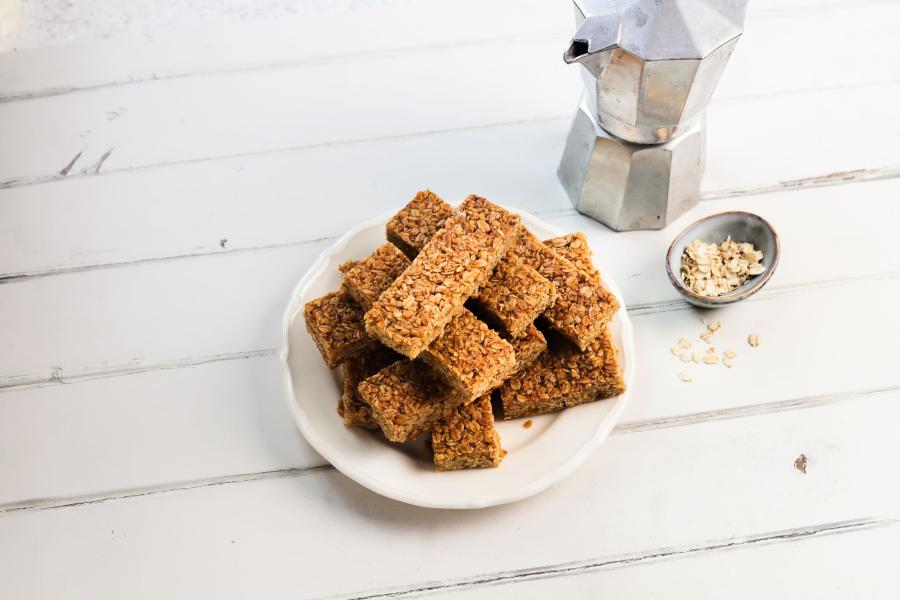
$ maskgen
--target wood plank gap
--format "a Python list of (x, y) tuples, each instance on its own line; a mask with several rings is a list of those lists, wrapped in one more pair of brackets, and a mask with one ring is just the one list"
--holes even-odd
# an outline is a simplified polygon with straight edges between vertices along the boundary
[(891, 4), (896, 0), (860, 0), (858, 3), (851, 0), (838, 0), (828, 1), (824, 0), (817, 3), (814, 7), (808, 6), (793, 6), (762, 9), (757, 11), (758, 15), (774, 16), (791, 15), (803, 15), (807, 14), (812, 10), (816, 10), (838, 8), (846, 6), (854, 8)]
[[(254, 350), (175, 359), (157, 363), (144, 364), (133, 362), (110, 366), (100, 369), (91, 369), (83, 370), (71, 375), (65, 374), (61, 368), (55, 367), (47, 374), (20, 374), (0, 378), (0, 395), (7, 391), (59, 385), (66, 385), (99, 379), (132, 375), (156, 370), (186, 368), (222, 361), (275, 356), (278, 352), (278, 348), (267, 348)], [(862, 282), (882, 281), (900, 278), (900, 271), (893, 271), (880, 274), (857, 276), (824, 281), (811, 282), (794, 285), (767, 287), (745, 302), (758, 302), (785, 296), (800, 294), (815, 290), (846, 286)], [(628, 308), (629, 315), (636, 318), (666, 312), (692, 309), (691, 305), (682, 300), (675, 299), (661, 302), (634, 305)]]
[(0, 191), (6, 189), (24, 187), (87, 177), (99, 177), (117, 174), (136, 172), (168, 167), (192, 164), (202, 164), (216, 161), (281, 154), (330, 147), (349, 146), (374, 142), (408, 140), (426, 136), (511, 126), (524, 125), (557, 121), (571, 118), (572, 110), (564, 116), (552, 116), (533, 119), (524, 119), (489, 123), (382, 136), (378, 136), (290, 146), (211, 156), (193, 158), (173, 161), (164, 161), (101, 171), (90, 170), (62, 176), (61, 171), (48, 174), (16, 177), (0, 181)]
[[(199, 251), (149, 257), (125, 261), (116, 261), (93, 263), (68, 267), (53, 267), (39, 270), (15, 272), (0, 275), (0, 285), (20, 282), (35, 278), (154, 263), (246, 252), (283, 248), (322, 245), (338, 239), (338, 234), (318, 238), (241, 247), (212, 248)], [(900, 177), (900, 165), (889, 165), (884, 167), (837, 172), (818, 176), (781, 182), (775, 185), (755, 188), (724, 190), (716, 190), (703, 194), (699, 201), (710, 201), (821, 187), (825, 187), (890, 179)], [(560, 219), (580, 215), (574, 208), (530, 212), (535, 216), (548, 220)]]
[(814, 92), (822, 92), (848, 90), (885, 86), (893, 86), (900, 82), (900, 78), (890, 78), (856, 82), (843, 84), (815, 86), (811, 87), (801, 87), (783, 90), (779, 90), (719, 96), (716, 100), (716, 105), (727, 105), (785, 96), (806, 94)]
[(160, 370), (189, 368), (218, 362), (259, 358), (274, 356), (278, 353), (278, 349), (273, 348), (238, 352), (217, 354), (205, 356), (176, 359), (151, 364), (131, 363), (116, 365), (100, 369), (85, 370), (71, 375), (65, 375), (62, 368), (54, 367), (49, 375), (16, 375), (0, 379), (0, 394), (16, 389), (29, 389), (60, 385), (66, 385), (114, 377), (118, 377)]
[(900, 391), (900, 384), (833, 394), (824, 394), (772, 402), (755, 404), (667, 417), (621, 423), (613, 429), (612, 434), (633, 433), (710, 422), (771, 414), (794, 410), (808, 409), (850, 400)]
[[(808, 292), (814, 290), (845, 286), (863, 282), (892, 280), (900, 277), (900, 271), (891, 271), (883, 273), (855, 276), (780, 286), (768, 286), (753, 296), (744, 300), (744, 302), (754, 302), (770, 300), (785, 296)], [(678, 310), (687, 310), (694, 307), (682, 299), (672, 299), (674, 300), (643, 304), (636, 304), (628, 307), (629, 316), (637, 317)]]
[(471, 577), (444, 581), (436, 581), (372, 591), (349, 595), (333, 596), (330, 600), (345, 599), (366, 600), (413, 597), (448, 591), (499, 585), (582, 574), (595, 571), (610, 570), (716, 552), (734, 550), (742, 547), (789, 543), (810, 538), (841, 534), (896, 525), (900, 520), (900, 513), (811, 525), (794, 528), (707, 541), (702, 543), (659, 548), (641, 552), (593, 558), (588, 560), (477, 575)]
[(708, 201), (794, 190), (832, 186), (860, 182), (875, 181), (900, 177), (900, 165), (886, 165), (879, 167), (836, 172), (792, 180), (782, 181), (776, 184), (760, 187), (744, 189), (740, 188), (716, 190), (711, 190), (702, 194), (701, 201)]
[(531, 41), (543, 41), (557, 39), (567, 31), (561, 30), (541, 32), (533, 34), (471, 40), (461, 42), (392, 48), (368, 52), (356, 52), (339, 55), (322, 55), (299, 59), (182, 72), (159, 76), (154, 74), (96, 84), (52, 87), (22, 93), (4, 94), (0, 93), (0, 104), (4, 104), (49, 97), (93, 91), (145, 83), (151, 83), (190, 78), (197, 78), (256, 71), (275, 71), (301, 67), (307, 65), (325, 65), (352, 62), (365, 62), (405, 56), (411, 53), (431, 53), (462, 48), (487, 47)]
[(95, 504), (101, 504), (112, 501), (211, 487), (262, 480), (304, 476), (321, 471), (334, 470), (330, 464), (301, 468), (295, 468), (201, 479), (157, 486), (101, 494), (41, 499), (31, 499), (24, 502), (0, 505), (0, 517), (11, 514), (62, 508), (70, 508)]
[[(0, 190), (57, 182), (68, 179), (76, 179), (142, 171), (189, 164), (200, 164), (223, 160), (273, 155), (322, 148), (326, 148), (385, 141), (408, 140), (426, 136), (511, 126), (546, 123), (571, 119), (572, 111), (567, 111), (565, 115), (507, 121), (430, 130), (400, 134), (305, 144), (226, 154), (144, 164), (106, 170), (91, 169), (71, 174), (63, 174), (61, 170), (46, 174), (14, 177), (0, 181)], [(765, 191), (777, 191), (781, 189), (793, 189), (804, 186), (801, 181), (826, 179), (817, 184), (825, 185), (847, 177), (853, 178), (855, 174), (861, 177), (869, 176), (868, 180), (888, 178), (896, 175), (897, 165), (890, 165), (886, 174), (879, 176), (878, 171), (886, 167), (833, 173), (825, 175), (812, 176), (805, 179), (788, 181), (758, 188)], [(747, 195), (751, 193), (764, 193), (760, 191), (725, 190), (704, 194), (706, 198), (717, 197), (722, 194), (739, 195)], [(885, 85), (896, 85), (895, 81), (873, 84), (858, 84), (850, 87), (877, 87)], [(732, 104), (742, 101), (755, 101), (755, 96), (747, 99), (736, 96), (731, 99)], [(806, 186), (816, 185), (814, 181), (809, 181)], [(804, 90), (805, 94), (816, 90)], [(866, 171), (874, 171), (867, 175)]]
[[(534, 40), (558, 39), (560, 35), (568, 33), (568, 30), (553, 30), (525, 35), (432, 44), (384, 49), (369, 52), (361, 51), (344, 54), (326, 54), (291, 60), (264, 62), (189, 71), (160, 75), (152, 73), (147, 75), (114, 80), (102, 83), (42, 88), (27, 92), (6, 94), (0, 93), (0, 104), (16, 102), (138, 84), (198, 77), (205, 77), (254, 71), (265, 71), (295, 68), (311, 64), (317, 65), (383, 59), (406, 55), (411, 52), (421, 53), (436, 52), (467, 47), (492, 46)], [(817, 8), (854, 9), (891, 3), (892, 0), (872, 0), (865, 2), (854, 2), (850, 0), (839, 0), (825, 3)], [(757, 11), (755, 15), (769, 19), (804, 14), (810, 7), (795, 8), (771, 8)]]
[(324, 245), (335, 240), (340, 236), (327, 236), (312, 239), (251, 246), (227, 248), (217, 248), (195, 252), (188, 252), (169, 255), (155, 256), (125, 261), (114, 261), (66, 267), (54, 267), (46, 269), (13, 273), (0, 276), (0, 285), (11, 284), (38, 278), (107, 269), (112, 269), (136, 266), (146, 264), (162, 263), (187, 259), (206, 257), (222, 257), (227, 255), (283, 248)]
[[(135, 488), (87, 495), (33, 499), (0, 505), (0, 518), (6, 514), (68, 508), (153, 495), (184, 491), (207, 487), (300, 476), (336, 470), (332, 465), (325, 463), (302, 468), (293, 468), (199, 479), (141, 488)], [(620, 424), (613, 429), (612, 435), (636, 433), (675, 427), (696, 425), (708, 422), (737, 419), (816, 407), (851, 400), (864, 400), (900, 390), (900, 384), (894, 386), (866, 389), (834, 394), (828, 394), (712, 411), (708, 411), (660, 419), (651, 419)]]

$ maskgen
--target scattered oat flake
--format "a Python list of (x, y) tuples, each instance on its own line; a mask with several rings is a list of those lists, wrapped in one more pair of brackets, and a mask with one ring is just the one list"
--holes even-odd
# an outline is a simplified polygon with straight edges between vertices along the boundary
[(707, 332), (705, 333), (704, 333), (699, 336), (701, 340), (707, 343), (709, 343), (709, 341), (712, 336), (712, 332)]
[(730, 358), (726, 356), (727, 357), (722, 358), (722, 363), (725, 367), (730, 368), (732, 368), (732, 363)]
[(759, 335), (754, 333), (754, 334), (749, 335), (748, 340), (748, 344), (752, 347), (758, 347), (760, 343), (759, 339)]
[(801, 453), (798, 458), (795, 459), (794, 463), (794, 467), (803, 474), (807, 474), (807, 469), (808, 459), (805, 454)]
[(723, 352), (723, 353), (727, 358), (731, 359), (735, 357), (736, 357), (736, 353), (732, 350), (728, 349)]
[(709, 346), (707, 350), (707, 354), (715, 354), (716, 352), (716, 348), (713, 346)]
[(677, 357), (678, 356), (682, 353), (683, 349), (678, 347), (674, 347), (670, 349), (670, 352)]
[(529, 429), (532, 427), (533, 423), (531, 419), (527, 419), (523, 424), (523, 428), (528, 429)]
[(692, 362), (696, 363), (700, 363), (701, 361), (701, 353), (697, 352), (694, 352), (691, 358)]
[(713, 354), (706, 354), (708, 355), (704, 356), (703, 361), (706, 364), (716, 364), (719, 362), (719, 358), (717, 355)]
[(717, 321), (714, 323), (710, 323), (712, 324), (707, 325), (708, 331), (713, 333), (717, 331), (721, 328), (721, 323)]
[(677, 347), (682, 348), (690, 348), (692, 344), (690, 341), (685, 338), (681, 338), (680, 337), (677, 343)]
[(691, 376), (685, 373), (680, 373), (679, 372), (678, 377), (682, 382), (692, 382), (693, 380)]
[(683, 362), (690, 362), (691, 358), (689, 354), (685, 353), (679, 356), (679, 359)]

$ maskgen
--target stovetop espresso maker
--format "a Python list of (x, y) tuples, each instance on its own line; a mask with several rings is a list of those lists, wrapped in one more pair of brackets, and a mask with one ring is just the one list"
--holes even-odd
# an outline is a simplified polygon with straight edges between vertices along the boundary
[(560, 179), (577, 210), (616, 230), (660, 229), (697, 204), (704, 167), (705, 139), (704, 111), (742, 32), (748, 0), (575, 0), (576, 31), (563, 57), (566, 63), (578, 63), (586, 91), (570, 131), (558, 173)]

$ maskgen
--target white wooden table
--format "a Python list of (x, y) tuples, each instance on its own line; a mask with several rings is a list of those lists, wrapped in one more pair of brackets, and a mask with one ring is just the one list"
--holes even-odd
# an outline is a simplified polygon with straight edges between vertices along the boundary
[[(0, 598), (239, 598), (385, 597), (504, 598), (538, 597), (895, 598), (900, 594), (897, 553), (900, 542), (900, 354), (900, 256), (896, 242), (900, 219), (900, 2), (850, 0), (752, 0), (746, 30), (709, 110), (708, 166), (702, 204), (666, 231), (615, 234), (574, 212), (554, 176), (581, 83), (560, 57), (573, 24), (564, 0), (348, 1), (338, 3), (216, 2), (74, 3), (26, 0), (17, 51), (0, 55)], [(277, 357), (281, 313), (292, 287), (322, 249), (357, 222), (399, 205), (426, 185), (455, 202), (470, 191), (530, 211), (565, 229), (584, 231), (623, 289), (635, 325), (639, 372), (628, 411), (613, 435), (574, 476), (531, 500), (480, 511), (434, 511), (386, 501), (336, 473), (301, 439), (286, 410)], [(697, 338), (700, 314), (680, 302), (663, 273), (664, 249), (681, 226), (701, 216), (737, 207), (769, 218), (783, 237), (783, 260), (770, 286), (750, 302), (714, 313), (724, 325), (717, 342), (740, 352), (733, 369), (694, 367), (694, 383), (682, 383), (669, 348), (680, 336)], [(744, 339), (759, 332), (762, 346), (752, 351)], [(809, 459), (805, 475), (794, 464), (801, 453)]]

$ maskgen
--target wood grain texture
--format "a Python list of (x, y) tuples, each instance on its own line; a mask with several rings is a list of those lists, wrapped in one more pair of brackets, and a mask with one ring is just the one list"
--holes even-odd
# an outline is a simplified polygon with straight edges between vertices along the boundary
[[(433, 511), (403, 505), (378, 497), (332, 471), (161, 494), (55, 510), (8, 514), (0, 518), (0, 537), (18, 542), (0, 545), (0, 580), (11, 597), (58, 595), (62, 590), (83, 590), (85, 594), (148, 597), (215, 593), (219, 597), (263, 596), (304, 598), (390, 592), (521, 569), (531, 569), (625, 555), (653, 555), (663, 549), (891, 514), (900, 501), (900, 481), (884, 475), (885, 463), (872, 458), (890, 456), (895, 449), (892, 432), (900, 411), (897, 394), (800, 411), (612, 437), (575, 475), (532, 500), (479, 511)], [(798, 472), (792, 462), (801, 451), (812, 460), (806, 476)], [(55, 565), (53, 579), (39, 576), (44, 564)], [(355, 567), (348, 577), (346, 563)]]
[[(7, 390), (0, 394), (0, 452), (0, 477), (9, 482), (0, 493), (0, 503), (9, 508), (67, 504), (72, 498), (114, 495), (185, 482), (321, 466), (325, 463), (294, 432), (284, 404), (276, 357), (224, 361), (180, 369), (160, 369), (141, 374), (98, 379), (62, 385)], [(855, 404), (872, 396), (891, 395), (900, 387), (892, 353), (862, 351), (879, 345), (885, 337), (900, 336), (900, 319), (889, 310), (900, 301), (900, 279), (886, 279), (782, 295), (716, 311), (723, 325), (714, 342), (720, 353), (730, 347), (738, 353), (733, 368), (680, 363), (668, 350), (680, 336), (693, 339), (697, 348), (705, 346), (695, 337), (703, 328), (695, 309), (650, 313), (633, 318), (639, 370), (654, 376), (639, 376), (632, 391), (633, 398), (619, 424), (619, 434), (683, 427), (709, 421), (725, 421), (841, 403)], [(820, 314), (836, 313), (862, 295), (874, 298), (867, 311), (854, 311), (845, 318), (841, 343), (854, 351), (837, 351), (832, 330), (823, 326)], [(752, 350), (745, 341), (749, 333), (759, 333), (762, 347)], [(214, 440), (232, 440), (228, 451), (217, 450)], [(210, 333), (186, 330), (187, 338), (206, 338)], [(678, 372), (692, 373), (693, 383), (680, 382)], [(804, 340), (803, 353), (796, 351), (797, 339)], [(148, 334), (138, 344), (155, 339)]]
[[(24, 29), (43, 29), (42, 35), (57, 35), (53, 42), (23, 32), (15, 55), (0, 55), (0, 102), (68, 93), (106, 86), (129, 85), (145, 81), (247, 69), (279, 67), (304, 62), (342, 59), (527, 36), (570, 35), (572, 24), (570, 11), (539, 0), (458, 0), (451, 5), (411, 0), (375, 1), (366, 6), (353, 2), (318, 3), (319, 14), (303, 10), (305, 3), (253, 3), (253, 17), (245, 13), (241, 19), (215, 18), (207, 11), (172, 28), (148, 21), (167, 12), (149, 9), (142, 14), (99, 17), (97, 13), (114, 7), (107, 5), (94, 6), (92, 18), (66, 24), (67, 17), (75, 21), (77, 11), (62, 9), (52, 0), (45, 4), (56, 5), (51, 23), (29, 2)], [(805, 19), (814, 19), (817, 29), (835, 26), (830, 16), (861, 8), (857, 0), (752, 2), (748, 13), (748, 36), (774, 19), (789, 25), (801, 10)], [(865, 25), (870, 33), (889, 24), (875, 19)], [(188, 12), (203, 3), (192, 3), (165, 7)], [(213, 10), (234, 9), (236, 4), (212, 2)], [(796, 74), (799, 81), (814, 74), (814, 70), (805, 69)], [(333, 25), (340, 22), (340, 43), (335, 43)], [(814, 57), (818, 48), (806, 47), (797, 49)], [(119, 11), (136, 8), (128, 5), (115, 5)], [(808, 11), (809, 4), (816, 4), (818, 11)], [(292, 8), (301, 14), (283, 14)], [(91, 31), (76, 33), (79, 26)], [(773, 43), (771, 52), (779, 51)], [(857, 76), (867, 72), (855, 70)]]
[[(709, 546), (692, 546), (663, 549), (657, 556), (624, 556), (614, 560), (561, 566), (558, 571), (549, 570), (532, 574), (515, 573), (483, 583), (462, 582), (458, 587), (447, 586), (428, 595), (443, 599), (517, 599), (525, 596), (582, 598), (602, 596), (640, 598), (669, 597), (690, 588), (692, 595), (707, 598), (724, 597), (747, 600), (788, 595), (838, 600), (851, 596), (867, 598), (890, 597), (896, 587), (884, 576), (893, 569), (890, 549), (900, 542), (900, 527), (895, 517), (881, 520), (859, 520), (777, 532), (745, 539), (727, 538)], [(388, 597), (419, 597), (425, 594), (413, 593)]]
[[(332, 62), (311, 62), (281, 69), (263, 69), (154, 81), (138, 85), (99, 89), (68, 97), (47, 97), (0, 105), (0, 126), (12, 136), (29, 135), (36, 150), (0, 151), (0, 187), (55, 180), (78, 152), (84, 153), (68, 176), (253, 154), (518, 121), (571, 115), (581, 88), (576, 72), (558, 58), (568, 34), (559, 33), (548, 38), (502, 40), (486, 45), (443, 46), (415, 53), (400, 53)], [(896, 92), (893, 66), (857, 61), (820, 29), (834, 26), (848, 45), (863, 45), (890, 62), (892, 34), (888, 26), (875, 25), (892, 22), (897, 8), (879, 3), (860, 9), (841, 8), (848, 14), (825, 14), (819, 28), (811, 27), (803, 40), (818, 59), (804, 61), (802, 70), (780, 59), (778, 48), (798, 42), (796, 29), (774, 17), (763, 19), (756, 39), (750, 34), (737, 49), (754, 59), (727, 72), (710, 115), (710, 132), (725, 139), (744, 140), (760, 131), (781, 131), (781, 137), (799, 145), (828, 121), (830, 134), (815, 145), (786, 147), (794, 159), (812, 151), (811, 160), (833, 154), (840, 167), (823, 171), (798, 163), (792, 173), (764, 183), (892, 163), (900, 144), (894, 135)], [(867, 111), (843, 111), (848, 95), (860, 86), (877, 86), (866, 95), (872, 102)], [(845, 142), (857, 130), (869, 135), (861, 156), (847, 155)], [(741, 119), (717, 117), (717, 103), (744, 105)], [(749, 109), (768, 116), (765, 128), (745, 119)], [(445, 74), (457, 71), (459, 64), (485, 64), (485, 69), (462, 69), (450, 83)], [(764, 109), (758, 106), (776, 92), (792, 94)], [(744, 186), (715, 183), (712, 190)], [(719, 155), (711, 137), (710, 157)], [(887, 128), (893, 137), (882, 139), (879, 134)], [(804, 91), (817, 97), (792, 98)], [(769, 31), (761, 25), (772, 22), (778, 26)], [(815, 68), (823, 70), (809, 75), (797, 75)], [(724, 121), (735, 129), (722, 129)], [(822, 88), (836, 92), (829, 97)]]
[[(900, 481), (887, 475), (898, 452), (900, 384), (892, 343), (900, 334), (900, 259), (892, 247), (900, 216), (894, 205), (900, 189), (900, 59), (894, 30), (900, 6), (891, 1), (753, 0), (742, 39), (708, 113), (709, 159), (701, 205), (666, 231), (614, 234), (573, 211), (554, 173), (581, 84), (559, 57), (571, 31), (571, 11), (541, 0), (432, 2), (404, 0), (285, 3), (200, 2), (116, 6), (88, 1), (64, 12), (32, 49), (0, 55), (0, 531), (0, 597), (367, 597), (676, 596), (685, 590), (711, 596), (885, 596), (894, 591), (891, 551), (900, 539)], [(293, 285), (322, 249), (355, 223), (398, 206), (425, 185), (455, 201), (472, 192), (536, 213), (567, 230), (583, 230), (624, 293), (634, 321), (640, 374), (627, 412), (608, 441), (572, 478), (528, 501), (481, 511), (431, 511), (398, 504), (368, 492), (334, 471), (300, 438), (285, 409), (278, 358), (281, 312)], [(664, 249), (680, 227), (700, 216), (727, 209), (749, 209), (769, 219), (783, 236), (783, 260), (770, 286), (751, 301), (713, 313), (724, 325), (712, 343), (738, 352), (733, 369), (680, 363), (668, 350), (680, 336), (699, 342), (702, 314), (680, 301), (663, 274)], [(44, 0), (31, 4), (26, 19), (62, 3)], [(746, 346), (750, 332), (761, 334), (761, 348)], [(94, 19), (70, 20), (90, 6)], [(806, 474), (794, 466), (805, 455)]]
[[(0, 191), (0, 279), (89, 267), (287, 245), (315, 245), (325, 238), (338, 236), (365, 218), (399, 207), (418, 189), (430, 186), (450, 199), (458, 200), (474, 192), (545, 217), (575, 215), (554, 174), (569, 118), (303, 151), (250, 158), (240, 158), (76, 179)], [(721, 162), (710, 159), (710, 171), (718, 167), (735, 183), (746, 176), (735, 165), (747, 167), (747, 147), (736, 144), (721, 150)], [(865, 180), (866, 171), (774, 185), (774, 189), (803, 190)], [(867, 204), (877, 202), (869, 194), (890, 194), (879, 187), (822, 190), (823, 202), (837, 202), (849, 195)], [(858, 221), (868, 215), (868, 210), (850, 211), (846, 217)], [(805, 192), (795, 198), (813, 203), (819, 192)], [(708, 209), (700, 208), (669, 228), (673, 232), (695, 214)], [(717, 194), (712, 197), (740, 198), (750, 190), (742, 189), (739, 194)], [(357, 165), (353, 178), (346, 176), (348, 165)], [(324, 210), (329, 205), (340, 205), (343, 210)], [(728, 206), (748, 206), (742, 199)], [(796, 166), (804, 162), (799, 158), (788, 162)]]
[[(291, 289), (329, 240), (307, 244), (280, 246), (254, 251), (234, 251), (182, 260), (165, 260), (13, 281), (0, 287), (0, 325), (17, 349), (0, 366), (0, 386), (79, 380), (85, 377), (209, 361), (274, 350), (279, 344), (281, 312)], [(762, 298), (780, 288), (791, 289), (816, 283), (895, 274), (900, 271), (897, 255), (890, 251), (891, 233), (899, 218), (888, 200), (898, 193), (896, 180), (854, 185), (861, 197), (872, 197), (858, 203), (876, 212), (861, 211), (847, 216), (844, 201), (846, 188), (836, 187), (758, 197), (755, 209), (782, 231), (785, 245), (783, 262)], [(627, 305), (651, 312), (685, 307), (665, 278), (663, 257), (672, 234), (669, 230), (613, 235), (586, 217), (565, 215), (550, 221), (570, 230), (584, 230), (603, 263), (622, 286)], [(746, 200), (734, 199), (702, 205), (694, 215), (732, 208), (747, 208)], [(812, 210), (818, 217), (818, 233), (810, 231), (806, 216)], [(879, 248), (879, 261), (868, 260), (873, 249)], [(842, 226), (869, 222), (863, 228)], [(359, 221), (371, 215), (357, 213)]]
[[(455, 198), (474, 191), (538, 213), (571, 210), (554, 174), (568, 125), (572, 105), (550, 97), (524, 101), (555, 103), (561, 116), (485, 127), (479, 111), (472, 111), (472, 128), (332, 145), (332, 124), (321, 114), (335, 114), (341, 103), (315, 90), (311, 99), (280, 103), (287, 115), (260, 106), (284, 80), (305, 77), (305, 68), (315, 69), (327, 79), (330, 65), (308, 64), (294, 70), (266, 72), (268, 87), (236, 102), (250, 102), (244, 110), (212, 100), (212, 95), (230, 93), (201, 79), (135, 86), (127, 95), (144, 107), (146, 118), (106, 104), (129, 104), (103, 96), (107, 92), (22, 103), (0, 116), (31, 131), (34, 120), (46, 123), (45, 142), (32, 158), (41, 162), (77, 129), (79, 141), (49, 166), (51, 183), (28, 186), (14, 177), (0, 194), (0, 277), (15, 277), (80, 268), (286, 244), (300, 244), (340, 234), (359, 220), (361, 207), (395, 208), (416, 188), (430, 185)], [(900, 176), (900, 136), (894, 135), (898, 87), (878, 81), (878, 74), (894, 72), (879, 63), (878, 70), (865, 74), (874, 63), (839, 66), (850, 54), (832, 44), (817, 49), (825, 57), (800, 70), (769, 54), (792, 34), (793, 20), (783, 17), (762, 19), (774, 30), (759, 32), (745, 64), (737, 53), (710, 113), (710, 155), (703, 195), (710, 199)], [(116, 162), (132, 148), (140, 155), (144, 146), (173, 157), (195, 143), (212, 152), (221, 150), (221, 123), (235, 120), (206, 109), (209, 104), (247, 115), (255, 105), (262, 114), (231, 125), (230, 144), (261, 143), (265, 136), (303, 144), (308, 127), (284, 127), (292, 118), (313, 122), (329, 145), (249, 154), (148, 168), (130, 160)], [(891, 21), (896, 4), (869, 3), (859, 6), (844, 6), (809, 18), (822, 19), (820, 31), (840, 26), (865, 36), (870, 51), (890, 56), (891, 33), (876, 28)], [(58, 118), (45, 112), (57, 104), (73, 109), (72, 128), (57, 129)], [(499, 67), (492, 75), (501, 83), (508, 77), (531, 89), (530, 79), (517, 76), (516, 66)], [(382, 109), (399, 113), (416, 97), (398, 98), (385, 91)], [(415, 57), (358, 58), (359, 70), (375, 62), (390, 74), (392, 61)], [(208, 101), (182, 102), (188, 87), (209, 87)], [(218, 84), (252, 86), (256, 71), (230, 74), (242, 81)], [(823, 135), (820, 123), (845, 112), (848, 116)], [(732, 101), (730, 87), (765, 94)], [(87, 125), (91, 113), (100, 121), (99, 131), (81, 138)], [(347, 207), (341, 211), (319, 211), (325, 200)], [(506, 97), (478, 99), (500, 110)], [(865, 111), (844, 111), (863, 100), (869, 103)], [(6, 146), (12, 158), (26, 156), (19, 147)], [(440, 51), (477, 53), (478, 49), (447, 47)], [(301, 107), (316, 108), (322, 109), (303, 117)], [(820, 63), (829, 71), (811, 75)], [(775, 144), (771, 131), (784, 132)], [(116, 143), (121, 134), (132, 146)], [(761, 127), (756, 115), (769, 115)], [(826, 89), (817, 89), (816, 82), (827, 81)]]

